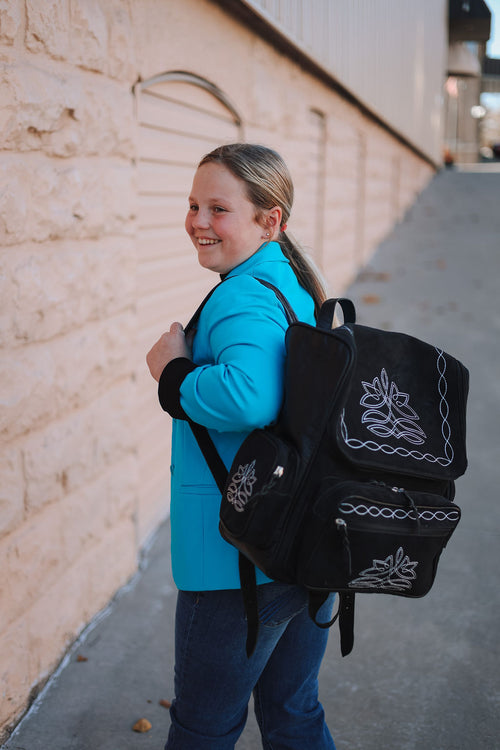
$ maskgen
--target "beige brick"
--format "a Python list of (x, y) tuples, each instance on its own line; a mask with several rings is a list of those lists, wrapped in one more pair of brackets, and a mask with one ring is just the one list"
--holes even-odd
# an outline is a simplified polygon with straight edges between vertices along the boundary
[(61, 529), (60, 511), (56, 504), (47, 507), (41, 512), (27, 521), (14, 531), (0, 540), (0, 569), (9, 573), (0, 577), (0, 634), (12, 622), (26, 611), (39, 596), (41, 592), (55, 583), (63, 573), (66, 567)]
[(134, 526), (127, 518), (110, 531), (105, 541), (90, 547), (56, 582), (42, 590), (39, 598), (26, 613), (28, 626), (29, 648), (36, 661), (34, 667), (39, 679), (44, 677), (54, 669), (62, 654), (92, 617), (107, 604), (112, 596), (135, 573), (137, 562)]
[(0, 109), (1, 147), (19, 151), (39, 149), (44, 146), (49, 152), (59, 156), (67, 156), (78, 152), (83, 135), (74, 116), (82, 96), (81, 76), (75, 75), (68, 77), (25, 63), (5, 64), (0, 68)]
[(24, 444), (24, 454), (26, 485), (26, 506), (28, 511), (42, 507), (46, 503), (61, 499), (66, 494), (84, 486), (115, 462), (119, 462), (132, 453), (134, 436), (131, 423), (131, 412), (130, 405), (133, 400), (133, 388), (130, 382), (122, 382), (109, 389), (87, 407), (74, 412), (40, 430), (29, 435)]
[(124, 0), (108, 0), (104, 3), (99, 0), (46, 0), (42, 3), (37, 0), (27, 0), (26, 6), (27, 14), (26, 47), (33, 52), (44, 52), (56, 59), (62, 59), (86, 69), (110, 75), (132, 83), (137, 78), (135, 59), (135, 41), (128, 3)]
[(71, 61), (83, 67), (103, 73), (107, 71), (108, 43), (108, 29), (106, 16), (104, 10), (104, 4), (97, 0), (72, 0), (70, 8), (71, 52)]
[(29, 640), (27, 623), (24, 616), (13, 622), (10, 627), (0, 633), (0, 725), (4, 725), (14, 721), (24, 708), (35, 677), (32, 668), (32, 664), (29, 649)]
[(34, 159), (32, 163), (26, 158), (22, 159), (14, 155), (5, 155), (0, 158), (0, 242), (8, 245), (22, 243), (32, 240), (41, 242), (62, 237), (75, 238), (95, 238), (113, 234), (124, 234), (133, 232), (134, 201), (133, 171), (130, 165), (116, 161), (107, 161), (71, 163)]
[(90, 546), (105, 540), (113, 527), (125, 520), (131, 520), (134, 516), (137, 504), (137, 460), (133, 455), (114, 464), (93, 481), (77, 491), (68, 495), (60, 504), (63, 541), (65, 549), (65, 558), (72, 562)]
[(106, 318), (130, 308), (134, 301), (135, 283), (135, 246), (132, 238), (109, 238), (93, 241), (52, 241), (43, 245), (31, 244), (0, 250), (0, 345), (7, 346), (48, 340), (82, 326), (85, 322)]
[(25, 487), (21, 453), (19, 445), (8, 445), (0, 451), (0, 536), (19, 526), (24, 517), (24, 497)]
[[(134, 316), (130, 311), (101, 322), (93, 322), (64, 336), (52, 340), (46, 346), (42, 343), (18, 349), (13, 357), (10, 352), (0, 355), (0, 378), (2, 382), (3, 400), (0, 416), (0, 433), (7, 439), (45, 425), (47, 421), (55, 419), (77, 407), (85, 408), (109, 389), (114, 392), (117, 379), (124, 377), (128, 379), (133, 369), (132, 349)], [(80, 422), (82, 417), (78, 414), (68, 414), (69, 421)]]
[(137, 80), (137, 65), (135, 51), (135, 38), (128, 0), (108, 0), (104, 7), (108, 19), (109, 39), (108, 55), (107, 60), (109, 74), (115, 78), (121, 79), (132, 83)]
[(13, 44), (16, 37), (22, 26), (22, 21), (24, 10), (24, 3), (19, 0), (0, 0), (0, 42), (7, 44)]
[(55, 58), (66, 58), (70, 51), (70, 29), (69, 0), (30, 0), (26, 0), (26, 11), (27, 23), (25, 44), (31, 52), (44, 52)]
[(89, 154), (121, 156), (130, 159), (135, 156), (135, 138), (134, 129), (136, 125), (134, 111), (135, 101), (131, 92), (130, 83), (122, 84), (107, 80), (101, 80), (98, 85), (85, 90), (85, 96), (81, 101), (74, 115), (78, 119), (82, 142), (82, 150)]
[[(23, 709), (31, 687), (48, 676), (56, 666), (64, 651), (97, 611), (103, 608), (119, 587), (125, 583), (136, 570), (137, 558), (134, 524), (130, 516), (126, 516), (107, 532), (106, 538), (92, 545), (70, 565), (59, 566), (57, 573), (47, 556), (55, 541), (53, 513), (45, 512), (36, 525), (32, 524), (10, 540), (7, 557), (0, 542), (0, 559), (10, 565), (10, 585), (6, 591), (4, 579), (0, 583), (2, 606), (0, 613), (0, 675), (2, 679), (2, 696), (0, 714), (2, 722), (12, 721)], [(110, 550), (119, 550), (119, 554), (110, 554)]]
[(0, 164), (0, 245), (14, 242), (16, 237), (22, 237), (25, 232), (25, 228), (28, 217), (30, 196), (29, 188), (26, 184), (26, 175), (25, 170), (19, 170), (18, 174), (10, 173), (10, 165), (5, 165)]
[[(136, 528), (131, 518), (124, 518), (121, 522), (116, 524), (103, 541), (96, 547), (88, 550), (80, 561), (81, 571), (85, 572), (88, 587), (85, 593), (86, 599), (86, 605), (84, 610), (87, 620), (91, 618), (93, 614), (107, 605), (110, 599), (135, 573), (137, 569), (138, 557), (136, 538)], [(115, 550), (114, 554), (110, 554), (110, 550)]]
[(134, 153), (133, 133), (134, 121), (133, 107), (135, 102), (128, 86), (101, 77), (91, 86), (87, 86), (87, 74), (79, 70), (68, 71), (66, 66), (55, 64), (47, 69), (27, 63), (9, 64), (0, 65), (0, 143), (3, 148), (15, 151), (43, 150), (48, 155), (65, 157), (81, 154), (117, 155), (129, 157)]
[[(33, 360), (23, 354), (14, 356), (9, 352), (0, 355), (0, 380), (2, 384), (2, 390), (0, 416), (0, 434), (6, 441), (29, 429), (41, 414), (45, 414), (48, 406), (44, 401), (47, 392), (40, 380), (49, 373), (53, 381), (53, 374), (54, 364), (50, 362), (50, 357), (47, 352), (41, 352), (36, 362), (35, 369), (30, 372), (26, 368), (27, 362), (31, 365)], [(40, 388), (36, 387), (40, 381)], [(32, 409), (31, 416), (28, 412)]]

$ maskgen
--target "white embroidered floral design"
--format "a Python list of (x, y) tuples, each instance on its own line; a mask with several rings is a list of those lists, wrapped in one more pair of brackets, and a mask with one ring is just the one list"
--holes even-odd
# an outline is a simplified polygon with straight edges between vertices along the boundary
[(366, 408), (361, 420), (373, 434), (383, 437), (394, 437), (398, 439), (403, 439), (413, 444), (418, 445), (424, 442), (426, 435), (422, 428), (417, 423), (419, 416), (409, 404), (409, 394), (399, 390), (395, 382), (390, 382), (386, 371), (384, 367), (379, 377), (375, 377), (371, 383), (362, 381), (365, 394), (360, 401), (360, 405)]
[(250, 499), (252, 494), (252, 489), (257, 479), (255, 475), (255, 459), (252, 462), (245, 465), (240, 465), (237, 470), (233, 475), (231, 482), (226, 493), (227, 500), (233, 505), (236, 511), (242, 512)]
[(359, 588), (375, 588), (389, 591), (402, 591), (410, 589), (412, 585), (412, 580), (416, 579), (416, 574), (415, 569), (418, 565), (418, 561), (412, 562), (407, 554), (406, 556), (402, 547), (399, 547), (395, 556), (390, 555), (384, 560), (373, 560), (373, 566), (361, 572), (359, 577), (350, 582), (348, 586)]
[(395, 455), (423, 462), (436, 463), (443, 467), (448, 467), (453, 462), (454, 452), (451, 440), (451, 427), (448, 420), (450, 410), (447, 400), (448, 384), (446, 378), (447, 365), (443, 350), (435, 348), (437, 355), (436, 365), (439, 377), (437, 386), (440, 399), (439, 406), (439, 414), (441, 418), (441, 431), (443, 439), (443, 455), (435, 455), (427, 451), (423, 452), (415, 449), (409, 449), (401, 445), (392, 445), (386, 442), (377, 442), (372, 440), (362, 441), (354, 437), (350, 437), (345, 419), (345, 409), (341, 415), (341, 427), (342, 437), (346, 445), (353, 450), (361, 450), (365, 449), (374, 452), (381, 452), (390, 456)]

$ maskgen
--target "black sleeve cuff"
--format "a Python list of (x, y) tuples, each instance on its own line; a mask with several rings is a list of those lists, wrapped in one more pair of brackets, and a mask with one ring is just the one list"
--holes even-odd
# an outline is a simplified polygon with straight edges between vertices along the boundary
[(170, 414), (173, 418), (186, 420), (189, 418), (181, 406), (180, 401), (180, 388), (184, 378), (197, 367), (192, 361), (187, 358), (180, 357), (172, 360), (165, 367), (160, 377), (158, 385), (158, 395), (161, 407)]

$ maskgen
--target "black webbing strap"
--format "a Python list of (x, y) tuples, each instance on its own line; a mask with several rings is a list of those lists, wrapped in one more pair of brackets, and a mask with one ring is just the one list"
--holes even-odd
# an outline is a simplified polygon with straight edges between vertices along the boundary
[(187, 335), (196, 324), (203, 308), (209, 299), (215, 291), (223, 282), (221, 281), (212, 288), (208, 293), (200, 304), (195, 312), (189, 321), (184, 328), (184, 331)]
[(330, 330), (332, 326), (337, 304), (341, 307), (345, 325), (353, 325), (356, 321), (356, 312), (355, 307), (351, 300), (346, 298), (333, 298), (325, 301), (321, 308), (318, 320), (317, 327), (326, 330)]
[[(248, 658), (254, 652), (258, 638), (259, 622), (255, 565), (240, 552), (239, 557), (239, 571), (241, 587), (247, 621), (247, 632), (246, 651)], [(228, 471), (221, 458), (211, 438), (207, 428), (195, 422), (188, 420), (190, 427), (220, 492), (224, 492)], [(278, 288), (271, 283), (261, 279), (256, 279), (263, 285), (271, 289), (282, 304), (289, 324), (298, 320), (288, 301)], [(189, 333), (195, 326), (204, 306), (219, 284), (217, 284), (206, 296), (185, 328), (185, 333)]]
[(340, 592), (338, 608), (332, 619), (327, 622), (318, 622), (317, 618), (318, 612), (329, 596), (330, 592), (326, 591), (309, 591), (309, 615), (316, 625), (321, 628), (326, 629), (332, 626), (339, 619), (339, 626), (342, 656), (346, 656), (352, 651), (354, 640), (354, 614), (355, 596), (354, 592)]
[(273, 285), (272, 283), (262, 279), (256, 278), (260, 283), (273, 291), (278, 299), (281, 303), (285, 311), (288, 323), (291, 324), (299, 321), (295, 313), (287, 299), (278, 288)]
[(339, 595), (339, 625), (341, 644), (341, 650), (342, 656), (348, 655), (352, 650), (354, 642), (354, 616), (355, 596), (354, 592), (341, 592)]
[(208, 432), (207, 428), (191, 420), (188, 420), (189, 425), (208, 466), (221, 493), (224, 492), (226, 482), (228, 474), (228, 470), (222, 460)]
[(247, 620), (247, 630), (246, 649), (247, 657), (250, 658), (256, 647), (259, 629), (259, 618), (257, 592), (256, 574), (255, 565), (239, 551), (239, 573), (245, 612)]
[[(248, 659), (255, 650), (258, 636), (259, 624), (256, 576), (254, 564), (240, 552), (238, 554), (240, 583), (247, 623), (246, 651)], [(188, 421), (201, 451), (222, 495), (224, 491), (228, 472), (206, 428), (194, 422)]]

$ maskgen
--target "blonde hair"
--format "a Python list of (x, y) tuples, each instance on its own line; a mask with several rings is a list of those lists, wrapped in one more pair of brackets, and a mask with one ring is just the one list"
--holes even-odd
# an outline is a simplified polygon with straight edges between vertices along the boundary
[(289, 261), (298, 281), (314, 298), (316, 315), (326, 298), (323, 283), (318, 273), (304, 254), (299, 245), (289, 237), (282, 227), (288, 222), (293, 204), (294, 192), (293, 183), (288, 169), (282, 157), (272, 149), (260, 145), (244, 143), (237, 143), (221, 146), (204, 156), (198, 166), (213, 162), (223, 165), (235, 176), (245, 183), (248, 198), (255, 207), (258, 220), (264, 211), (279, 205), (282, 212), (279, 241), (283, 252)]

